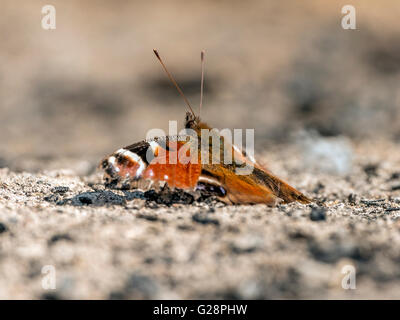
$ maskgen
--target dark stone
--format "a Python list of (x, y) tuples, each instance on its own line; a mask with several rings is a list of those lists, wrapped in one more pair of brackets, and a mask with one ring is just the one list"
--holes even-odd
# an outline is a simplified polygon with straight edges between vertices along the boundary
[(325, 187), (322, 183), (318, 182), (318, 183), (314, 189), (313, 192), (317, 194), (321, 191), (324, 190)]
[(157, 216), (157, 215), (142, 214), (138, 214), (137, 217), (138, 218), (144, 219), (150, 221), (157, 221), (159, 220)]
[(144, 191), (144, 196), (146, 200), (151, 201), (152, 201), (156, 202), (158, 197), (158, 195), (156, 191), (154, 190), (149, 190), (145, 192)]
[(113, 205), (125, 205), (126, 203), (125, 197), (114, 193), (110, 191), (98, 191), (94, 192), (87, 192), (79, 194), (72, 198), (67, 200), (65, 203), (70, 204), (75, 206), (92, 205), (96, 206)]
[(0, 222), (0, 234), (8, 231), (8, 230), (7, 226), (3, 223)]
[(322, 207), (318, 207), (316, 208), (312, 208), (311, 212), (310, 213), (310, 219), (313, 221), (322, 221), (326, 220), (326, 209)]
[(124, 191), (125, 199), (128, 201), (130, 201), (134, 199), (146, 199), (144, 193), (145, 192), (139, 191), (130, 192), (128, 191)]
[(373, 176), (377, 176), (377, 170), (379, 167), (379, 165), (377, 164), (369, 164), (365, 166), (364, 167), (363, 169), (364, 171), (367, 175), (369, 177)]
[(67, 241), (71, 242), (73, 241), (72, 237), (68, 234), (55, 234), (48, 240), (49, 245), (51, 245), (57, 242), (62, 241)]
[(393, 173), (392, 173), (389, 179), (390, 180), (395, 180), (400, 179), (400, 172), (395, 172)]
[(358, 203), (357, 202), (357, 195), (353, 193), (351, 193), (350, 195), (349, 193), (348, 199), (349, 203), (354, 204)]
[(291, 232), (289, 232), (288, 236), (293, 239), (298, 240), (310, 240), (314, 237), (312, 235), (308, 233), (303, 230), (295, 230)]
[(68, 192), (70, 190), (69, 187), (63, 186), (58, 186), (53, 188), (52, 187), (51, 192), (60, 194), (64, 194)]
[(173, 204), (192, 204), (194, 201), (194, 197), (190, 194), (183, 191), (179, 189), (171, 190), (165, 187), (161, 192), (157, 192), (154, 190), (145, 191), (144, 196), (147, 201), (154, 202), (158, 204), (163, 204), (169, 206)]
[(188, 224), (180, 224), (182, 225), (178, 225), (177, 227), (179, 230), (186, 231), (191, 231), (195, 230), (193, 226)]
[(52, 195), (45, 196), (44, 199), (45, 201), (53, 203), (57, 203), (57, 202), (61, 201), (61, 199), (59, 195), (55, 194), (50, 194)]
[(348, 258), (360, 261), (367, 261), (371, 259), (373, 254), (370, 250), (367, 250), (358, 246), (344, 242), (341, 243), (337, 241), (330, 241), (326, 240), (323, 242), (318, 243), (318, 242), (311, 240), (309, 243), (309, 250), (313, 257), (317, 260), (327, 263), (334, 263), (343, 258)]
[(93, 195), (89, 195), (85, 194), (86, 195), (81, 195), (78, 197), (78, 201), (82, 204), (85, 205), (89, 205), (94, 203), (94, 199)]
[(210, 216), (209, 214), (201, 213), (195, 213), (194, 215), (193, 213), (192, 220), (195, 222), (206, 225), (207, 224), (212, 224), (218, 226), (220, 225), (219, 220)]

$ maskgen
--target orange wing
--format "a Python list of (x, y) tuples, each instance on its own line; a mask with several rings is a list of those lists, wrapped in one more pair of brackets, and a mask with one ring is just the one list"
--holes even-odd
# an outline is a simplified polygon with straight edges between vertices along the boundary
[(201, 165), (198, 158), (198, 153), (192, 154), (191, 155), (190, 142), (178, 141), (168, 141), (165, 148), (160, 145), (156, 145), (154, 152), (155, 157), (147, 167), (143, 174), (143, 178), (158, 181), (165, 181), (169, 187), (174, 187), (184, 189), (194, 189), (201, 173)]

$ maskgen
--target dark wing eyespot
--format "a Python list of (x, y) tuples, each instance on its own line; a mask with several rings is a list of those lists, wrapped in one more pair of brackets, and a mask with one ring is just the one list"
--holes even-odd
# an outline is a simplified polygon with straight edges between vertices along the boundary
[(225, 197), (226, 195), (226, 190), (221, 186), (203, 182), (198, 182), (197, 187), (196, 185), (196, 190), (198, 190), (205, 193), (219, 197)]

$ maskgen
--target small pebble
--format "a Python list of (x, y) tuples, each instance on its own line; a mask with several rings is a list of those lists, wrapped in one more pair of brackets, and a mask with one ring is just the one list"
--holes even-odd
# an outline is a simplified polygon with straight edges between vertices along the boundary
[(6, 225), (0, 222), (0, 234), (8, 231), (8, 229)]
[(326, 220), (326, 210), (324, 208), (320, 207), (316, 208), (312, 208), (310, 215), (310, 219), (313, 221), (322, 221)]

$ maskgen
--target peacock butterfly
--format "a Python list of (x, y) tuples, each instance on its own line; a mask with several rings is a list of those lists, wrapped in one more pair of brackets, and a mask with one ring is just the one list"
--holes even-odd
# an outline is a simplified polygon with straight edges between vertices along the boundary
[[(185, 190), (198, 190), (214, 195), (227, 204), (252, 204), (261, 203), (273, 206), (282, 201), (286, 203), (297, 201), (305, 204), (312, 201), (300, 192), (283, 181), (261, 166), (254, 158), (232, 144), (221, 135), (217, 135), (218, 161), (214, 161), (215, 153), (203, 154), (201, 147), (205, 145), (211, 152), (213, 147), (213, 137), (209, 137), (209, 140), (202, 139), (202, 132), (213, 129), (200, 120), (200, 116), (196, 116), (189, 102), (176, 82), (165, 66), (158, 52), (154, 50), (156, 56), (169, 78), (185, 101), (190, 111), (186, 113), (185, 122), (185, 128), (194, 134), (194, 140), (193, 135), (158, 137), (148, 140), (141, 141), (120, 149), (101, 160), (100, 166), (105, 172), (104, 177), (107, 185), (122, 188), (156, 188), (161, 184), (166, 184), (170, 188), (177, 188)], [(202, 105), (204, 81), (204, 50), (201, 54), (201, 82), (200, 111)], [(238, 174), (236, 170), (244, 165), (251, 167), (251, 172), (244, 174)], [(230, 151), (234, 161), (225, 161), (227, 157), (226, 150)], [(179, 161), (184, 157), (185, 161)]]

